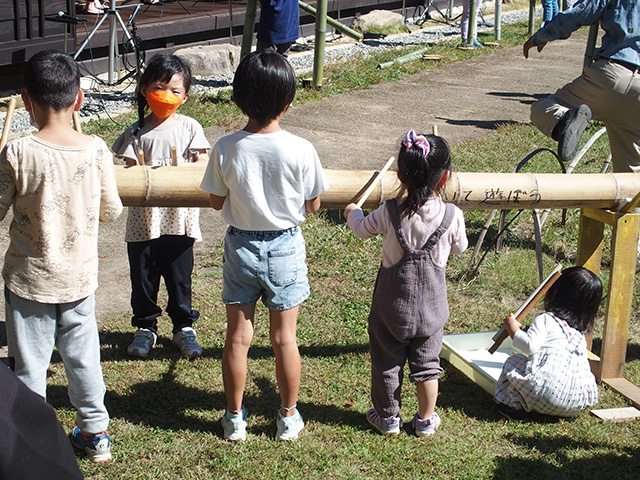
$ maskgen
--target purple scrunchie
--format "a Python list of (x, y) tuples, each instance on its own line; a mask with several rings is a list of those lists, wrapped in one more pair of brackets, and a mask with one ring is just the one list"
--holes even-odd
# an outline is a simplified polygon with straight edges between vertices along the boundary
[(417, 135), (413, 129), (406, 134), (402, 143), (408, 148), (414, 145), (422, 150), (423, 156), (427, 157), (430, 151), (430, 144), (426, 137), (422, 135)]

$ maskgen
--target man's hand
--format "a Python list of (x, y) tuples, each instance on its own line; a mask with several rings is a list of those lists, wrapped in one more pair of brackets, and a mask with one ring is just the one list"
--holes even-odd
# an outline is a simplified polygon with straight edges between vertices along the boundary
[[(528, 59), (529, 55), (529, 51), (530, 49), (535, 47), (531, 41), (531, 39), (528, 39), (523, 46), (523, 54), (525, 59)], [(537, 52), (541, 52), (546, 44), (542, 44), (542, 45), (537, 46)]]

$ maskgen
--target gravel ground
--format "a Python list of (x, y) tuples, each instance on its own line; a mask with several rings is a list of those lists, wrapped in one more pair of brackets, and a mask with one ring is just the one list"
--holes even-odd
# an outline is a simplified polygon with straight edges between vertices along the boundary
[[(339, 35), (328, 36), (325, 51), (325, 64), (347, 60), (352, 57), (366, 55), (400, 46), (432, 44), (459, 35), (459, 24), (442, 24), (435, 26), (430, 26), (411, 33), (388, 36), (384, 38), (356, 42)], [(97, 88), (97, 81), (93, 85), (83, 86), (86, 93), (80, 113), (81, 119), (100, 118), (119, 114), (132, 106), (134, 85), (130, 84), (116, 87), (107, 91), (103, 88)], [(289, 60), (298, 74), (313, 70), (313, 38), (303, 40), (294, 45)], [(191, 89), (192, 94), (215, 92), (224, 88), (229, 88), (233, 79), (232, 75), (217, 75), (208, 77), (196, 77)], [(35, 129), (31, 126), (28, 113), (23, 109), (17, 109), (14, 114), (10, 134), (10, 139), (30, 133)], [(511, 24), (528, 19), (528, 10), (502, 13), (502, 24)], [(480, 26), (478, 31), (491, 31), (492, 27)], [(493, 22), (493, 16), (486, 16), (487, 23)], [(1, 117), (4, 122), (5, 113)]]

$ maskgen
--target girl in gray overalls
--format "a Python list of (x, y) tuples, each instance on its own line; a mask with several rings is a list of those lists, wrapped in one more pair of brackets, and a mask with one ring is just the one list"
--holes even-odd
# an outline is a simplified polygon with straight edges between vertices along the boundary
[(372, 401), (374, 406), (367, 414), (367, 421), (382, 434), (399, 434), (403, 425), (399, 415), (404, 364), (408, 361), (411, 381), (416, 384), (419, 409), (411, 422), (416, 436), (432, 435), (441, 423), (435, 408), (438, 391), (438, 379), (442, 372), (439, 361), (444, 325), (449, 316), (446, 292), (445, 271), (448, 255), (452, 253), (462, 253), (468, 245), (462, 211), (453, 205), (444, 203), (439, 196), (451, 173), (451, 161), (448, 145), (443, 138), (432, 135), (418, 135), (411, 129), (403, 140), (398, 158), (398, 177), (403, 186), (401, 197), (387, 201), (367, 216), (353, 203), (346, 206), (345, 213), (349, 227), (361, 238), (369, 238), (383, 234), (383, 258), (374, 289), (371, 311), (368, 319), (372, 368)]

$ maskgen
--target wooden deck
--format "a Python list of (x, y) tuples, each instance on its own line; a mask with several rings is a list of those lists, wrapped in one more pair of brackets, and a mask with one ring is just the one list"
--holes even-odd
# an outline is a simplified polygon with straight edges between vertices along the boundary
[[(54, 48), (74, 55), (103, 16), (82, 13), (83, 5), (69, 0), (0, 0), (0, 62), (0, 94), (13, 93), (19, 88), (20, 74), (23, 62), (36, 52), (45, 48)], [(157, 52), (170, 52), (189, 46), (222, 43), (241, 44), (246, 6), (246, 0), (166, 0), (160, 3), (140, 6), (135, 17), (137, 33), (147, 57)], [(402, 0), (328, 0), (328, 14), (349, 26), (355, 16), (377, 9), (402, 11)], [(108, 54), (110, 17), (96, 31), (77, 58), (85, 64), (90, 61), (96, 73), (105, 72)], [(123, 22), (131, 32), (130, 18), (140, 4), (139, 0), (117, 0), (117, 10)], [(73, 15), (88, 22), (83, 25), (69, 25), (43, 20), (62, 11), (67, 13), (76, 6)], [(300, 35), (305, 36), (314, 34), (315, 17), (300, 9)], [(126, 39), (121, 24), (117, 22), (116, 35), (120, 53), (125, 52)], [(422, 4), (424, 0), (406, 0), (407, 9), (412, 9), (415, 5)], [(316, 6), (316, 1), (308, 1), (309, 5)]]

